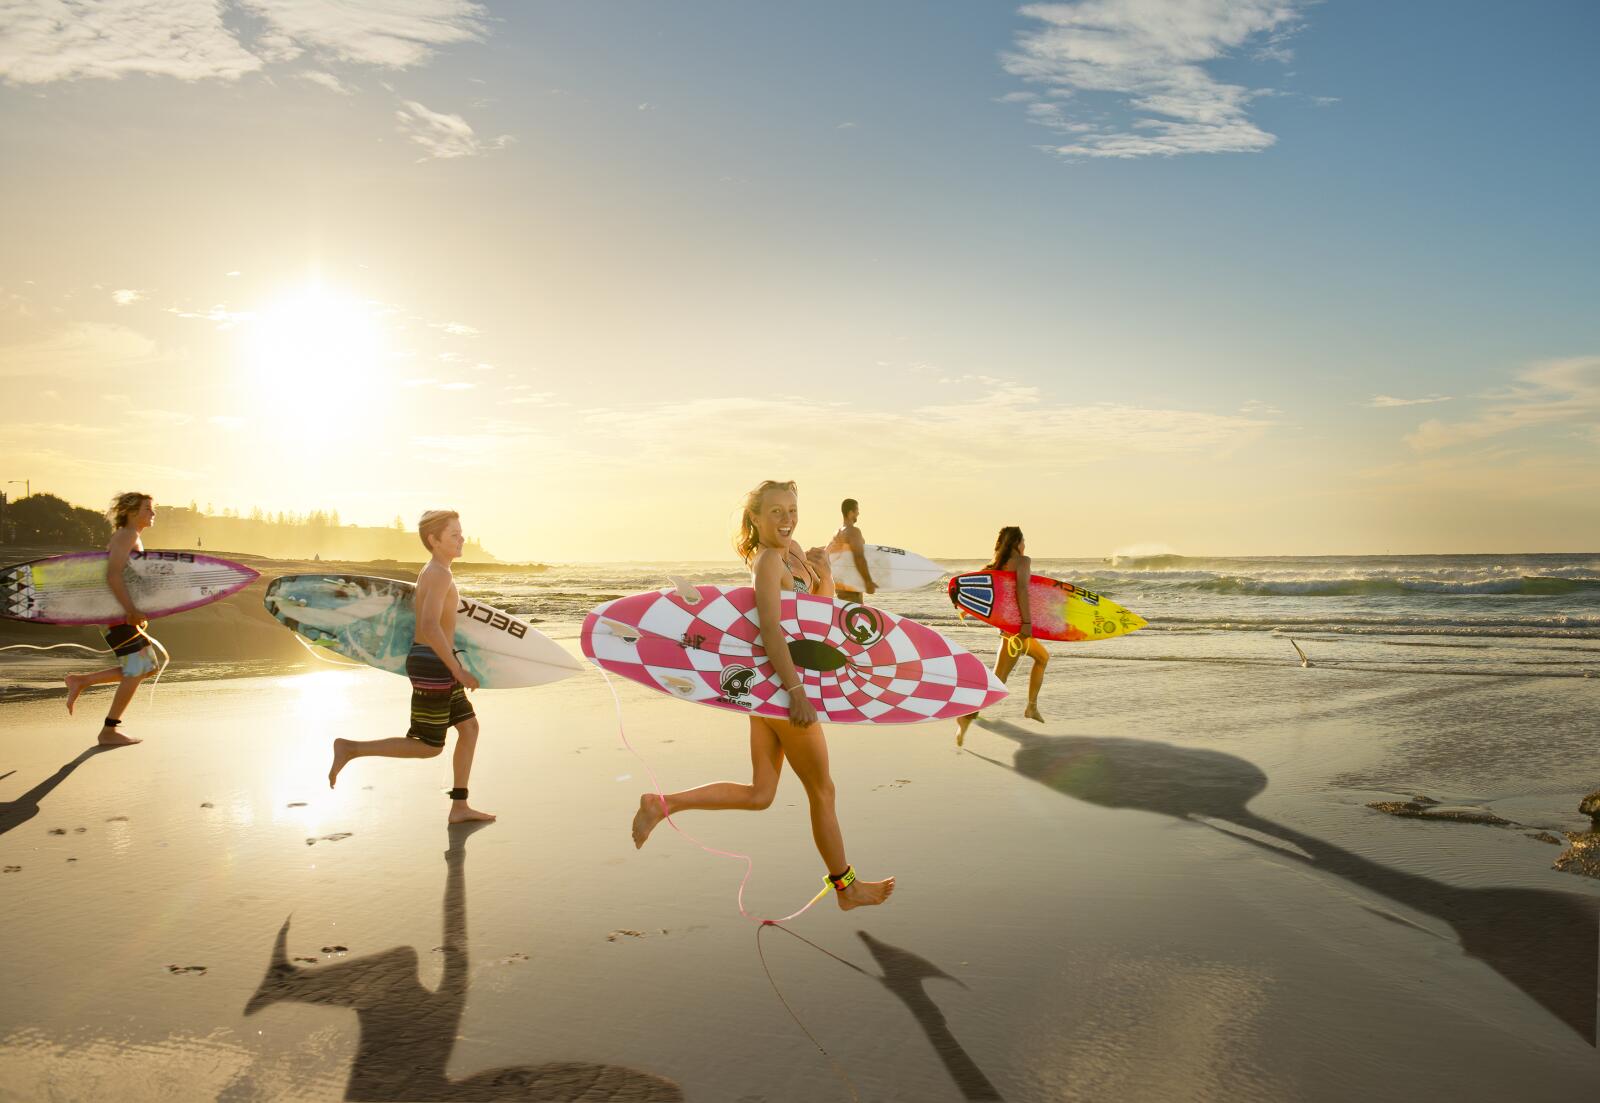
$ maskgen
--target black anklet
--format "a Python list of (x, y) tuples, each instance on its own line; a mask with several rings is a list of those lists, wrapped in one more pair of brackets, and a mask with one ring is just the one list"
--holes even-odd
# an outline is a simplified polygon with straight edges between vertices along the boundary
[(447, 791), (448, 798), (453, 801), (464, 801), (468, 799), (468, 789), (464, 788), (453, 788)]
[(115, 728), (121, 724), (120, 719), (114, 719), (107, 717), (104, 721), (104, 725), (109, 728)]

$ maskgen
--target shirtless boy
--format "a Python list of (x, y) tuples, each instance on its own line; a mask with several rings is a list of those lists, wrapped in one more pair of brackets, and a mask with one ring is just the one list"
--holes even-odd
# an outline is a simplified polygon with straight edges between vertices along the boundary
[[(876, 584), (872, 578), (865, 554), (864, 538), (856, 525), (859, 514), (859, 504), (854, 498), (847, 498), (840, 504), (843, 523), (826, 547), (829, 554), (848, 550), (865, 585), (865, 594), (873, 594), (876, 590)], [(835, 591), (840, 600), (860, 603), (863, 599), (863, 593), (839, 585)]]
[(357, 757), (432, 758), (443, 752), (448, 727), (457, 728), (448, 823), (493, 821), (496, 816), (470, 808), (467, 787), (480, 726), (465, 691), (479, 688), (479, 681), (459, 663), (453, 645), (459, 597), (450, 566), (463, 553), (464, 537), (457, 512), (430, 509), (419, 520), (418, 535), (431, 557), (418, 574), (414, 599), (417, 626), (405, 669), (412, 685), (411, 724), (406, 736), (364, 741), (336, 738), (328, 783), (334, 788), (340, 771)]

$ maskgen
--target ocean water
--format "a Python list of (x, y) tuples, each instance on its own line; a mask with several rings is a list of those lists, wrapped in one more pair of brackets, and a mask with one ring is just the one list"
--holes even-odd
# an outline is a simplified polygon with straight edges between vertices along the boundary
[[(1050, 644), (1056, 656), (1105, 660), (1282, 664), (1299, 660), (1288, 640), (1296, 640), (1317, 666), (1505, 677), (1600, 677), (1600, 553), (1564, 554), (1193, 558), (1173, 555), (1103, 559), (1035, 559), (1034, 571), (1093, 589), (1147, 618), (1149, 627), (1131, 636), (1106, 641)], [(586, 611), (605, 600), (666, 585), (670, 575), (701, 583), (744, 585), (749, 577), (735, 560), (717, 562), (595, 563), (558, 565), (536, 575), (477, 570), (460, 578), (464, 592), (531, 618), (556, 639), (574, 637)], [(937, 628), (975, 652), (993, 654), (997, 632), (959, 617), (940, 584), (919, 590), (876, 595), (871, 603)], [(953, 574), (982, 567), (984, 560), (940, 560)]]

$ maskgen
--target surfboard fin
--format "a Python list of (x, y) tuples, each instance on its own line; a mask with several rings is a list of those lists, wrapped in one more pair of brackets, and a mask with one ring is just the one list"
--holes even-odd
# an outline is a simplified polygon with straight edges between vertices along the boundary
[(642, 630), (602, 616), (599, 621), (607, 630), (627, 643), (636, 643), (642, 636)]
[(1310, 668), (1314, 666), (1313, 662), (1309, 658), (1297, 642), (1290, 638), (1289, 641), (1299, 657), (1301, 661), (1302, 668)]
[(697, 605), (701, 600), (701, 596), (697, 588), (686, 579), (680, 576), (668, 575), (668, 580), (674, 588), (677, 594), (686, 604)]

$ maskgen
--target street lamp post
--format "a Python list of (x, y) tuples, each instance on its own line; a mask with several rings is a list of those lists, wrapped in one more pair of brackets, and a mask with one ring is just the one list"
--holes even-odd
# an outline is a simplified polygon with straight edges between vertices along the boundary
[(27, 479), (14, 479), (6, 481), (6, 485), (12, 485), (18, 483), (22, 483), (25, 487), (25, 497), (31, 497), (31, 481)]

